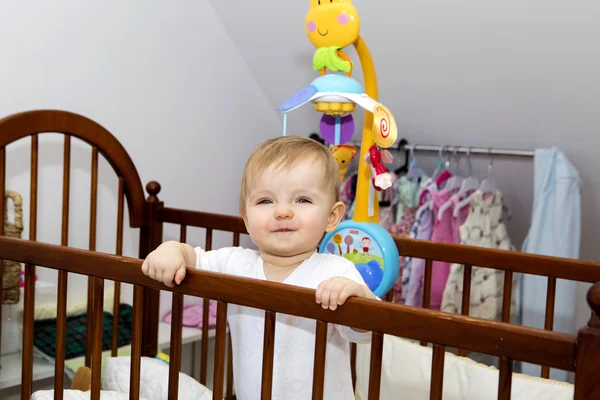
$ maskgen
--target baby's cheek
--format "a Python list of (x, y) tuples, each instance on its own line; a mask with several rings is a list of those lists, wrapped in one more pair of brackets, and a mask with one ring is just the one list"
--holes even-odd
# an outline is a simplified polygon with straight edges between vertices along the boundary
[(347, 14), (343, 13), (339, 14), (337, 19), (339, 24), (345, 25), (346, 24), (349, 22), (349, 18)]
[(312, 20), (307, 23), (306, 28), (309, 32), (314, 32), (316, 29), (316, 23)]

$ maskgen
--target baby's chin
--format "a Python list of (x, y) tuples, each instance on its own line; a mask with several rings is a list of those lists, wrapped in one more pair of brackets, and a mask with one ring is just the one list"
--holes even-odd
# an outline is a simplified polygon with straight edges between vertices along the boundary
[(308, 255), (312, 253), (318, 249), (316, 245), (312, 247), (282, 246), (269, 246), (259, 247), (262, 252), (266, 252), (272, 256), (284, 258), (288, 258), (295, 257), (306, 254)]

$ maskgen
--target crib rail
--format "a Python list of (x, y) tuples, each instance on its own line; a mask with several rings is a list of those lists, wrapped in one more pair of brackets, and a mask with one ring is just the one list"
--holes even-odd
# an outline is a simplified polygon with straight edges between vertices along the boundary
[[(211, 250), (213, 246), (213, 232), (218, 231), (232, 233), (232, 246), (239, 246), (240, 242), (240, 235), (248, 233), (242, 219), (237, 217), (218, 214), (173, 208), (162, 207), (157, 210), (157, 217), (158, 231), (162, 233), (163, 224), (172, 224), (179, 225), (180, 231), (179, 241), (187, 243), (187, 227), (205, 228), (205, 237), (204, 250)], [(200, 368), (199, 382), (205, 385), (207, 381), (208, 359), (208, 335), (209, 331), (208, 324), (210, 300), (206, 297), (203, 301), (203, 317), (201, 347)], [(229, 343), (227, 366), (226, 389), (225, 400), (231, 400), (233, 397), (233, 387), (232, 356), (231, 340)], [(215, 389), (220, 396), (222, 376), (219, 381), (214, 381)], [(152, 325), (147, 329), (148, 333), (157, 331)], [(215, 343), (216, 346), (221, 343)], [(264, 340), (268, 340), (267, 336)]]
[[(430, 303), (433, 261), (443, 261), (463, 265), (463, 290), (460, 309), (462, 315), (469, 316), (472, 270), (474, 266), (494, 269), (504, 271), (504, 278), (502, 312), (501, 320), (509, 323), (511, 302), (513, 273), (522, 273), (547, 277), (546, 307), (544, 329), (551, 331), (553, 327), (557, 279), (563, 279), (591, 283), (600, 281), (600, 269), (597, 263), (586, 261), (543, 256), (518, 252), (502, 251), (477, 247), (418, 240), (396, 237), (395, 241), (400, 254), (406, 257), (425, 260), (423, 300), (423, 306), (429, 309)], [(503, 377), (508, 376), (512, 371), (513, 365), (512, 360), (500, 358), (498, 366)], [(549, 379), (550, 365), (541, 364), (541, 377)], [(465, 348), (459, 348), (459, 355), (466, 356), (467, 352)]]
[[(511, 300), (513, 288), (511, 282), (514, 273), (530, 274), (547, 277), (546, 308), (544, 330), (553, 331), (557, 279), (561, 279), (592, 283), (600, 280), (600, 269), (596, 263), (586, 261), (542, 256), (517, 252), (501, 251), (478, 247), (425, 241), (396, 237), (395, 241), (400, 254), (406, 257), (425, 260), (423, 306), (427, 309), (430, 305), (433, 265), (434, 260), (463, 264), (463, 290), (460, 311), (461, 315), (468, 316), (470, 312), (471, 278), (474, 266), (504, 271), (503, 299), (501, 321), (510, 323)], [(239, 217), (171, 208), (161, 208), (158, 213), (158, 219), (160, 223), (180, 224), (182, 231), (181, 241), (185, 241), (185, 226), (206, 227), (206, 248), (211, 249), (213, 229), (234, 232), (234, 245), (238, 244), (239, 234), (247, 233), (243, 220)], [(513, 370), (513, 361), (506, 359), (499, 359), (498, 366), (503, 376), (508, 376)], [(541, 364), (541, 377), (549, 378), (551, 365)], [(352, 361), (353, 381), (355, 381), (355, 365), (356, 345), (352, 344)], [(459, 348), (459, 355), (467, 356), (467, 349)], [(422, 341), (421, 345), (427, 345), (427, 341)], [(206, 370), (203, 362), (202, 369)]]
[[(143, 287), (172, 291), (174, 296), (188, 295), (217, 300), (219, 305), (217, 328), (217, 350), (215, 354), (215, 379), (223, 378), (226, 305), (230, 303), (267, 310), (265, 324), (268, 337), (272, 337), (274, 314), (282, 313), (316, 320), (320, 332), (330, 323), (345, 325), (373, 332), (371, 361), (370, 398), (378, 398), (383, 344), (383, 335), (387, 334), (434, 343), (440, 346), (457, 347), (510, 359), (515, 359), (575, 371), (577, 363), (596, 362), (577, 358), (587, 356), (584, 352), (577, 352), (576, 337), (559, 333), (473, 318), (363, 299), (351, 298), (345, 305), (334, 312), (323, 309), (315, 303), (313, 290), (190, 269), (183, 284), (172, 289), (143, 275), (141, 271), (141, 260), (0, 236), (0, 258), (42, 266), (90, 276), (94, 285), (95, 305), (101, 308), (103, 291), (102, 286), (104, 280), (114, 280), (135, 285), (134, 309), (139, 312), (142, 300), (139, 292)], [(131, 384), (132, 392), (139, 391), (140, 330), (142, 314), (137, 311), (134, 317)], [(170, 395), (177, 394), (177, 374), (181, 337), (172, 333)], [(99, 373), (101, 358), (101, 346), (95, 345), (92, 352), (93, 387), (92, 398), (99, 399)], [(272, 340), (265, 339), (266, 350), (263, 366), (268, 377), (272, 370)], [(322, 398), (323, 368), (315, 368), (314, 398)], [(434, 353), (432, 376), (438, 376), (443, 365), (442, 347), (437, 347)], [(316, 346), (315, 359), (318, 367), (322, 361), (318, 352), (325, 352), (323, 335), (317, 335), (317, 341), (323, 343)], [(31, 382), (23, 381), (23, 399), (30, 398)], [(173, 315), (182, 314), (182, 302), (176, 301), (173, 308)], [(24, 376), (31, 376), (32, 363), (23, 363)], [(600, 372), (587, 371), (589, 379), (598, 379)], [(102, 329), (101, 319), (97, 319), (94, 328), (95, 333)], [(25, 310), (32, 310), (33, 306), (26, 294)], [(596, 285), (593, 296), (600, 297), (600, 285)], [(23, 354), (32, 352), (31, 344), (27, 343)], [(24, 324), (33, 324), (32, 311)], [(501, 375), (500, 380), (511, 379), (511, 374)], [(268, 381), (262, 391), (268, 395)], [(181, 320), (176, 318), (175, 323), (181, 326)]]

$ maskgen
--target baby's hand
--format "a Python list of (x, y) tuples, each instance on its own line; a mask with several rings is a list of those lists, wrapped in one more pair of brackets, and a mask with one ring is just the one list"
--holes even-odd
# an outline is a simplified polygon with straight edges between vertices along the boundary
[(151, 278), (162, 282), (169, 287), (174, 287), (173, 281), (179, 285), (185, 277), (187, 264), (186, 257), (186, 249), (184, 244), (173, 241), (169, 241), (162, 244), (148, 255), (144, 261), (141, 268), (143, 273)]
[(324, 309), (336, 310), (339, 305), (343, 305), (348, 298), (352, 296), (375, 299), (375, 296), (367, 287), (347, 278), (341, 277), (334, 277), (320, 283), (316, 291), (316, 300), (317, 304), (321, 304)]

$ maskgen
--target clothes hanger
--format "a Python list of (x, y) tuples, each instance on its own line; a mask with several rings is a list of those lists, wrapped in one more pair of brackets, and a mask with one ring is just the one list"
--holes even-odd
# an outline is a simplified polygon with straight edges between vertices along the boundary
[(468, 177), (463, 180), (461, 187), (455, 195), (459, 198), (465, 198), (455, 205), (453, 212), (453, 216), (457, 217), (460, 210), (463, 206), (470, 203), (471, 198), (472, 194), (479, 188), (479, 181), (476, 177), (472, 175), (472, 166), (470, 158), (470, 153), (471, 149), (469, 147), (467, 150), (467, 159), (469, 171)]
[(414, 154), (414, 148), (416, 145), (410, 148), (410, 165), (407, 173), (405, 176), (408, 180), (414, 183), (414, 182), (418, 182), (419, 178), (420, 178), (424, 175), (424, 171), (422, 169), (418, 164), (417, 166), (416, 158)]
[(424, 206), (424, 200), (426, 195), (430, 193), (431, 189), (437, 190), (444, 181), (448, 179), (451, 175), (445, 167), (445, 162), (443, 158), (443, 152), (446, 146), (447, 145), (441, 145), (440, 149), (438, 154), (439, 160), (438, 164), (435, 170), (430, 179), (431, 184), (429, 184), (422, 189), (419, 198), (419, 204)]
[(324, 145), (326, 144), (324, 139), (318, 134), (313, 132), (313, 133), (310, 134), (309, 137), (310, 138)]
[[(458, 150), (456, 148), (452, 157), (455, 160), (456, 164), (455, 170), (456, 174), (449, 178), (444, 189), (450, 192), (456, 191), (462, 186), (463, 180), (459, 175), (459, 165), (457, 155)], [(437, 217), (438, 220), (441, 220), (446, 210), (450, 208), (453, 204), (454, 200), (450, 197), (446, 202), (439, 207)], [(449, 168), (449, 161), (447, 165)]]
[[(459, 189), (462, 183), (463, 179), (459, 175), (459, 166), (457, 154), (458, 150), (455, 148), (454, 152), (451, 159), (455, 160), (455, 172), (448, 178), (444, 187), (447, 191), (451, 192), (455, 191)], [(450, 166), (450, 159), (446, 163), (446, 169), (451, 173)]]
[(432, 180), (437, 180), (437, 179), (445, 169), (445, 162), (443, 158), (443, 152), (446, 146), (447, 145), (442, 145), (440, 148), (438, 155), (439, 159), (438, 164), (432, 175)]
[[(487, 194), (492, 194), (496, 192), (497, 188), (495, 183), (492, 179), (493, 157), (492, 150), (490, 147), (489, 151), (490, 157), (490, 162), (488, 166), (488, 175), (486, 179), (482, 180), (481, 184), (477, 191), (481, 193), (482, 195)], [(453, 212), (453, 216), (458, 216), (459, 211), (466, 205), (470, 204), (472, 195), (457, 204)]]
[(479, 181), (476, 177), (472, 175), (472, 166), (470, 158), (470, 154), (471, 148), (469, 147), (466, 154), (469, 171), (467, 178), (464, 179), (458, 192), (457, 195), (461, 197), (469, 196), (469, 192), (475, 191), (479, 186)]
[(492, 174), (493, 162), (493, 157), (492, 150), (490, 147), (489, 151), (490, 157), (490, 162), (488, 166), (488, 174), (487, 179), (484, 179), (481, 183), (479, 190), (484, 194), (492, 194), (497, 191), (497, 188), (495, 183), (492, 179), (491, 174)]
[(398, 147), (398, 151), (400, 151), (404, 150), (405, 153), (404, 164), (402, 165), (394, 171), (395, 174), (399, 176), (399, 175), (407, 173), (409, 170), (409, 150), (404, 147), (408, 144), (408, 141), (404, 138), (399, 141)]

